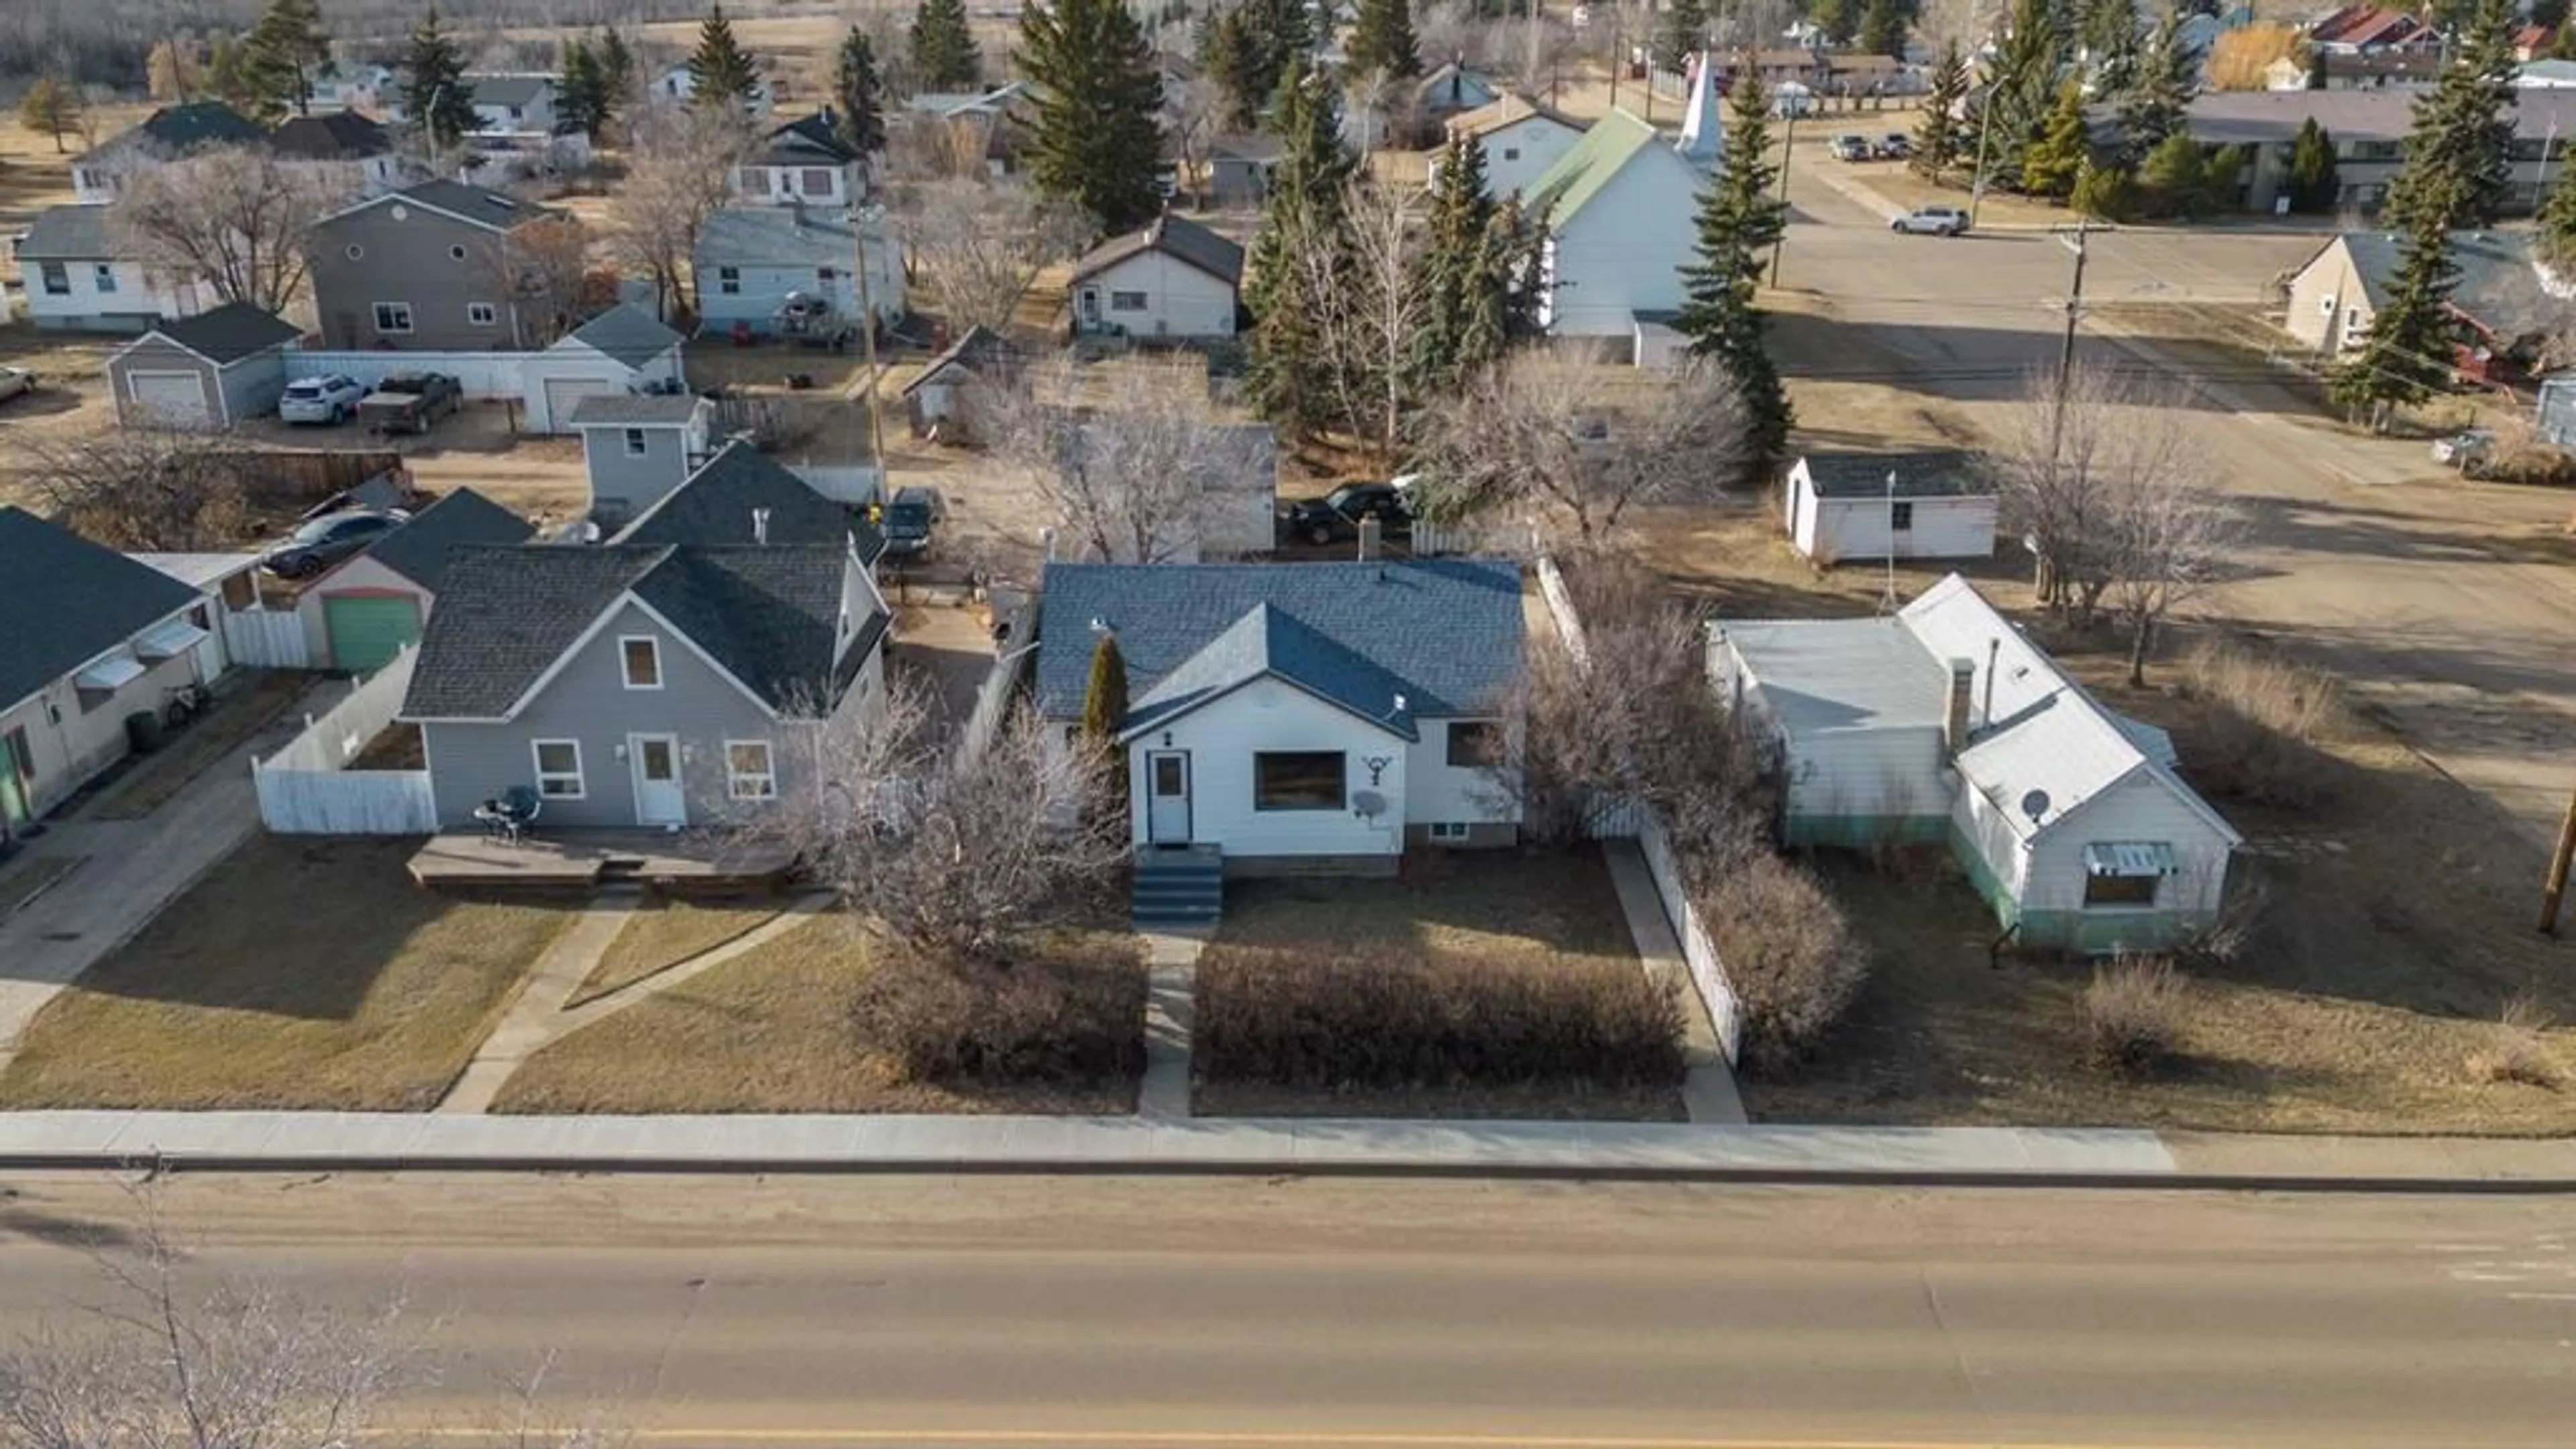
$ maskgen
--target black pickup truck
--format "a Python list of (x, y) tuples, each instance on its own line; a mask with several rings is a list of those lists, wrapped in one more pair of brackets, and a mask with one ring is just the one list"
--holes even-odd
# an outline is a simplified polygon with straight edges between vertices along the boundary
[(461, 405), (461, 386), (454, 376), (427, 372), (388, 374), (359, 403), (359, 417), (370, 432), (387, 435), (426, 432), (437, 419), (455, 413)]

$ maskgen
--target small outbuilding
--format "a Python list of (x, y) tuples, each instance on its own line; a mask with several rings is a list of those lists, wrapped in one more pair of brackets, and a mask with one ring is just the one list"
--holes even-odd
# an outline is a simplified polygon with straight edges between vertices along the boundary
[(524, 431), (558, 435), (575, 431), (572, 415), (583, 399), (646, 393), (677, 393), (685, 390), (681, 335), (640, 308), (623, 302), (594, 316), (522, 366)]
[(618, 528), (671, 493), (710, 457), (714, 404), (695, 395), (619, 395), (587, 397), (574, 408), (569, 424), (582, 435), (590, 495), (589, 518), (604, 528)]
[(109, 358), (106, 368), (121, 424), (222, 429), (274, 411), (286, 384), (284, 355), (302, 335), (298, 327), (247, 303), (233, 302), (188, 318), (162, 320)]
[(1166, 213), (1144, 228), (1107, 240), (1077, 262), (1070, 279), (1076, 332), (1175, 340), (1231, 337), (1237, 332), (1244, 249), (1203, 225)]
[(1784, 524), (1799, 552), (1821, 566), (1852, 560), (1986, 558), (1994, 553), (1998, 515), (1998, 493), (1965, 452), (1900, 453), (1812, 453), (1793, 462), (1784, 481)]
[(902, 391), (914, 434), (923, 436), (937, 429), (945, 440), (966, 422), (969, 392), (974, 388), (1005, 382), (1015, 360), (1009, 343), (1001, 335), (980, 324), (970, 328), (945, 350), (930, 359)]
[(418, 641), (454, 550), (461, 547), (522, 544), (535, 533), (532, 524), (470, 489), (461, 488), (432, 503), (411, 520), (321, 576), (299, 595), (298, 612), (304, 621), (309, 655), (315, 666), (366, 674), (389, 662), (402, 646)]

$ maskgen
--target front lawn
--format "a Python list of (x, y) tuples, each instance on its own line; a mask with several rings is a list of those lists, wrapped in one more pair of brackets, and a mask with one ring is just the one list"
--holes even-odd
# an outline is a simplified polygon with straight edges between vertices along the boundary
[(465, 901), (420, 890), (403, 868), (418, 840), (322, 840), (259, 835), (235, 851), (145, 928), (41, 1009), (0, 1082), (0, 1104), (10, 1108), (320, 1109), (421, 1111), (435, 1106), (502, 1014), (525, 972), (574, 912), (560, 903)]
[(1601, 857), (1591, 849), (1577, 854), (1460, 852), (1416, 856), (1403, 880), (1248, 880), (1229, 884), (1224, 923), (1198, 965), (1194, 1111), (1205, 1116), (1337, 1116), (1512, 1119), (1681, 1120), (1680, 1014), (1657, 1010)]
[(700, 902), (657, 896), (637, 909), (566, 1006), (576, 1006), (612, 993), (743, 936), (774, 919), (784, 907), (779, 900), (715, 900)]
[[(1035, 1048), (978, 1080), (971, 1074), (919, 1075), (906, 1064), (887, 1014), (860, 1010), (882, 946), (858, 934), (843, 917), (827, 915), (545, 1046), (506, 1082), (492, 1110), (504, 1113), (1028, 1113), (1113, 1114), (1132, 1112), (1142, 1064), (1144, 973), (1136, 941), (1124, 933), (1063, 930), (1022, 944), (1032, 969), (975, 975), (976, 985), (906, 997), (901, 1004), (937, 1014), (898, 1017), (939, 1032), (1012, 1021)], [(1074, 974), (1105, 987), (1059, 1012), (1028, 1010), (1013, 988), (1042, 970)], [(1109, 1039), (1121, 1064), (1107, 1075), (1029, 1065), (1044, 1056), (1049, 1037)], [(946, 969), (917, 963), (900, 967), (916, 979), (950, 983)]]

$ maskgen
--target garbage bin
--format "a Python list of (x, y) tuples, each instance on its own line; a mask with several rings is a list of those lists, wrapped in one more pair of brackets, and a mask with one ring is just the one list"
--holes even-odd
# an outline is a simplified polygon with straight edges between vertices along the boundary
[(159, 714), (151, 711), (137, 711), (126, 716), (124, 723), (132, 750), (139, 755), (155, 753), (164, 743), (164, 726)]

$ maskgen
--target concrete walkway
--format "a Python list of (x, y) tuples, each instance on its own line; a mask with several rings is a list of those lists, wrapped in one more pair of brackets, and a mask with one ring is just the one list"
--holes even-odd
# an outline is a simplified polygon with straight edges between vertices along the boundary
[(1138, 1115), (1151, 1120), (1188, 1119), (1192, 1112), (1191, 1077), (1191, 1036), (1196, 964), (1204, 948), (1205, 935), (1159, 931), (1147, 933), (1149, 985), (1145, 1014), (1147, 1068), (1139, 1090)]
[(1603, 842), (1612, 880), (1637, 950), (1649, 978), (1675, 992), (1684, 1004), (1686, 1016), (1685, 1057), (1690, 1066), (1682, 1091), (1688, 1121), (1700, 1124), (1744, 1124), (1748, 1119), (1735, 1080), (1721, 1050), (1705, 1003), (1693, 981), (1679, 941), (1665, 915), (1641, 849), (1634, 840), (1618, 839)]
[(581, 986), (628, 923), (641, 897), (632, 891), (595, 896), (582, 915), (558, 935), (526, 977), (519, 995), (502, 1021), (481, 1046), (436, 1110), (448, 1114), (486, 1113), (507, 1080), (532, 1053), (562, 1033), (558, 1024), (565, 1002)]
[(52, 824), (24, 847), (32, 855), (82, 859), (80, 867), (26, 907), (0, 921), (0, 1070), (5, 1068), (30, 1020), (60, 989), (128, 939), (259, 827), (258, 807), (248, 765), (253, 753), (268, 754), (303, 729), (304, 713), (336, 702), (347, 686), (318, 679), (311, 691), (242, 743), (216, 759), (149, 816), (131, 820), (72, 819)]

